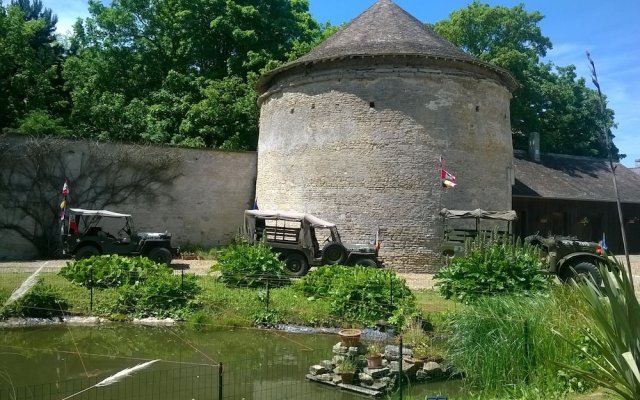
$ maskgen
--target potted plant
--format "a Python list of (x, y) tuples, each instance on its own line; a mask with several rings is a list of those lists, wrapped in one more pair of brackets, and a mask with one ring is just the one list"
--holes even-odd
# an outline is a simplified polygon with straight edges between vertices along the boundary
[(353, 384), (354, 380), (357, 369), (357, 365), (354, 360), (346, 356), (343, 360), (338, 363), (336, 369), (336, 373), (340, 375), (343, 383), (348, 384)]
[(367, 348), (366, 356), (368, 368), (380, 368), (382, 364), (382, 354), (384, 350), (382, 343), (378, 342), (375, 342), (370, 344)]
[(348, 347), (354, 347), (358, 346), (361, 333), (361, 329), (343, 329), (338, 332), (338, 334), (340, 337), (343, 344)]

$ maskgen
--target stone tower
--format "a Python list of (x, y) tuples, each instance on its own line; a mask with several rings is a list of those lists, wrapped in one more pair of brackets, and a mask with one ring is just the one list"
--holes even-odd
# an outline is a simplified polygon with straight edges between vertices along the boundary
[[(513, 154), (509, 113), (511, 91), (518, 85), (507, 72), (467, 55), (389, 0), (379, 0), (347, 26), (310, 53), (263, 76), (258, 85), (261, 110), (256, 194), (260, 208), (308, 212), (337, 223), (345, 241), (368, 242), (379, 227), (383, 239), (381, 255), (387, 265), (401, 271), (428, 272), (438, 267), (438, 249), (442, 235), (442, 222), (437, 212), (442, 208), (502, 210), (511, 208), (511, 171)], [(457, 176), (458, 187), (445, 191), (441, 185), (439, 159), (442, 155), (446, 169)]]

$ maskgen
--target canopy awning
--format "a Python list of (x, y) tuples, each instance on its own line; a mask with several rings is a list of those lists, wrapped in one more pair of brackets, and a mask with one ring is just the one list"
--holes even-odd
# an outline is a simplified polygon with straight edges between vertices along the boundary
[(107, 217), (118, 218), (131, 217), (131, 215), (118, 213), (105, 210), (88, 210), (84, 209), (70, 208), (70, 213), (75, 215), (88, 216), (96, 216)]
[(245, 217), (250, 216), (269, 219), (277, 219), (289, 221), (303, 221), (314, 227), (323, 228), (328, 228), (335, 227), (335, 224), (316, 217), (310, 214), (286, 211), (274, 211), (252, 210), (245, 210)]
[(451, 219), (484, 219), (508, 221), (513, 221), (517, 219), (517, 215), (515, 211), (511, 210), (507, 211), (488, 211), (479, 209), (473, 210), (450, 210), (445, 208), (440, 211), (440, 215), (446, 218)]

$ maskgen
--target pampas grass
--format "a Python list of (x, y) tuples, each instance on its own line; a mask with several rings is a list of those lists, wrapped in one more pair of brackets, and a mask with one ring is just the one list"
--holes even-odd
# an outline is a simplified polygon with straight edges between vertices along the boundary
[(112, 385), (117, 383), (129, 376), (146, 368), (160, 360), (152, 360), (136, 366), (129, 368), (123, 370), (112, 375), (92, 386), (74, 394), (61, 400), (66, 400), (72, 398), (93, 388), (98, 387), (103, 387)]
[(38, 278), (42, 270), (48, 262), (46, 262), (32, 274), (13, 292), (9, 298), (5, 303), (5, 307), (6, 306), (18, 300), (28, 293), (38, 282)]

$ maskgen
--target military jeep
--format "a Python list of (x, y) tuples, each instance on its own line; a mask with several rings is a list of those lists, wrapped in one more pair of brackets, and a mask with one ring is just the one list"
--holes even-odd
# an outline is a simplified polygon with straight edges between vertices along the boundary
[(540, 248), (548, 271), (550, 273), (556, 274), (562, 281), (567, 281), (578, 276), (590, 276), (598, 286), (602, 283), (602, 278), (598, 268), (598, 264), (603, 264), (611, 268), (615, 266), (608, 259), (605, 251), (600, 244), (593, 242), (580, 241), (576, 237), (558, 236), (553, 235), (548, 237), (542, 236), (537, 233), (525, 238), (525, 242)]
[(103, 254), (113, 254), (129, 256), (144, 256), (158, 263), (169, 265), (174, 257), (179, 256), (179, 248), (171, 246), (171, 234), (167, 232), (162, 233), (136, 232), (131, 215), (102, 210), (70, 209), (63, 222), (62, 229), (63, 253), (81, 259)]
[(440, 211), (440, 215), (443, 219), (443, 229), (444, 235), (443, 240), (440, 246), (440, 253), (448, 262), (451, 257), (464, 255), (466, 242), (478, 238), (488, 238), (494, 235), (503, 235), (512, 236), (512, 222), (516, 220), (517, 216), (515, 211), (487, 211), (479, 209), (473, 210), (450, 210), (445, 208)]
[(328, 222), (309, 214), (293, 212), (250, 210), (245, 210), (245, 229), (248, 241), (252, 243), (264, 242), (280, 255), (285, 264), (287, 273), (297, 277), (304, 276), (311, 266), (330, 265), (360, 265), (376, 267), (381, 267), (382, 263), (378, 260), (378, 248), (372, 244), (350, 245), (342, 242), (335, 224)]

